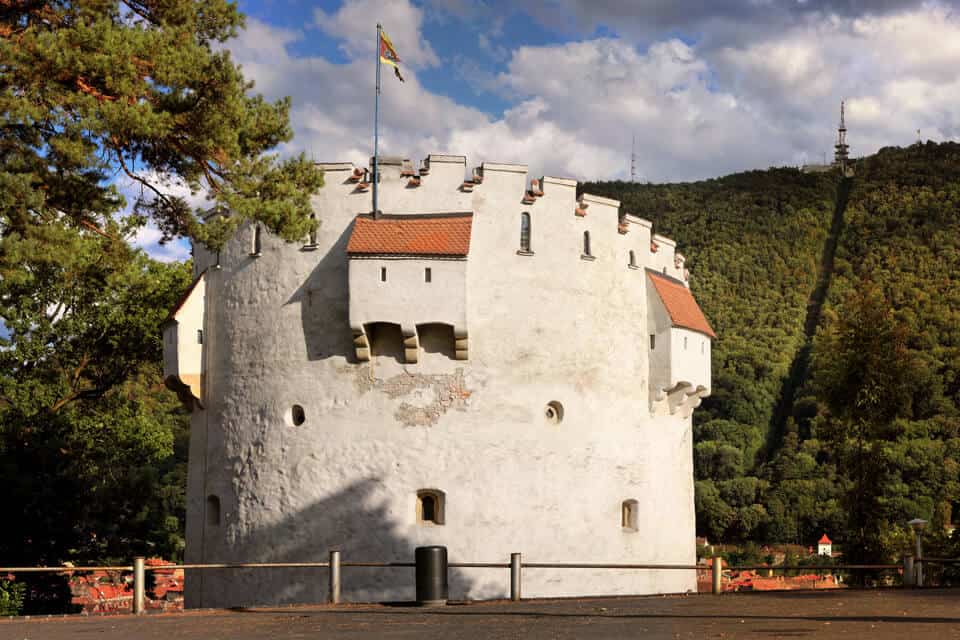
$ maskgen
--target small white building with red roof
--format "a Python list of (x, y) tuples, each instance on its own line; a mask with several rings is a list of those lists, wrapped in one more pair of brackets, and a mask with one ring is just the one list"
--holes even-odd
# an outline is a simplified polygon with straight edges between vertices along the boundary
[(832, 556), (832, 542), (825, 532), (818, 542), (818, 549), (817, 554), (823, 556)]

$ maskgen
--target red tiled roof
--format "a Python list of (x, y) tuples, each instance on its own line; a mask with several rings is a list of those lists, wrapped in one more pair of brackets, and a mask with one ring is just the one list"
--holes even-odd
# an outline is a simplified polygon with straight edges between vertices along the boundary
[(673, 326), (680, 327), (703, 333), (713, 338), (717, 337), (688, 288), (678, 281), (651, 271), (646, 271), (670, 316)]
[(383, 215), (378, 220), (369, 215), (357, 215), (347, 248), (347, 253), (353, 255), (420, 255), (443, 256), (465, 256), (469, 253), (472, 223), (472, 213), (436, 215)]
[(830, 540), (826, 534), (824, 534), (820, 540), (819, 539), (818, 544), (832, 544), (831, 540)]

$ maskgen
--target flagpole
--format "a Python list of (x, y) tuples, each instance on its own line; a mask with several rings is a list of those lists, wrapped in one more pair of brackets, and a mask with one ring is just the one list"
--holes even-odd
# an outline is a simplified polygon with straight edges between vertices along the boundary
[(381, 35), (382, 27), (378, 22), (377, 27), (376, 60), (376, 79), (375, 102), (374, 143), (373, 174), (373, 189), (372, 193), (373, 207), (373, 218), (379, 218), (378, 199), (378, 185), (379, 179), (378, 156), (378, 128), (381, 63), (380, 59), (381, 49)]

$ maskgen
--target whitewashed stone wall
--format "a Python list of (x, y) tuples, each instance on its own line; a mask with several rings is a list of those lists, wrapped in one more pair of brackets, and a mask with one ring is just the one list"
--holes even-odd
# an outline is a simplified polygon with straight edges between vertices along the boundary
[[(351, 324), (358, 329), (364, 324), (374, 322), (389, 322), (413, 330), (418, 323), (441, 323), (460, 328), (466, 328), (466, 282), (467, 261), (462, 259), (392, 258), (387, 257), (353, 257), (349, 269), (350, 313)], [(430, 282), (426, 281), (426, 269), (430, 269)]]
[[(506, 562), (513, 551), (531, 562), (693, 563), (695, 559), (691, 420), (688, 414), (651, 414), (646, 267), (660, 267), (668, 247), (650, 253), (651, 223), (628, 216), (620, 234), (616, 201), (586, 197), (586, 216), (577, 216), (576, 182), (546, 177), (543, 196), (527, 206), (520, 202), (528, 185), (525, 166), (485, 164), (482, 183), (464, 192), (465, 161), (459, 156), (434, 157), (420, 187), (408, 188), (397, 170), (385, 171), (380, 198), (384, 213), (475, 212), (469, 259), (447, 264), (467, 286), (449, 293), (469, 326), (469, 360), (453, 360), (421, 336), (421, 357), (415, 365), (389, 355), (359, 364), (353, 350), (346, 246), (355, 215), (370, 212), (370, 192), (358, 193), (349, 179), (351, 165), (327, 165), (326, 185), (312, 201), (320, 223), (316, 250), (308, 252), (265, 233), (260, 257), (250, 256), (252, 227), (243, 227), (218, 256), (196, 249), (195, 268), (206, 273), (204, 408), (193, 412), (188, 493), (187, 562), (324, 561), (330, 549), (342, 549), (344, 560), (410, 561), (416, 545), (446, 544), (452, 561)], [(187, 605), (193, 607), (324, 601), (327, 595), (325, 571), (225, 571), (188, 573)], [(524, 597), (681, 592), (696, 589), (694, 572), (529, 570), (524, 573)], [(412, 569), (344, 569), (344, 597), (349, 600), (405, 600), (414, 597)], [(506, 570), (451, 570), (451, 598), (505, 597), (509, 589)], [(446, 493), (445, 525), (417, 523), (416, 492), (432, 488)], [(375, 296), (363, 304), (370, 321), (411, 322), (390, 304), (380, 309)], [(621, 528), (621, 504), (631, 498), (639, 503), (638, 531)], [(518, 255), (521, 212), (531, 214), (531, 255)], [(544, 415), (550, 401), (563, 404), (563, 421), (557, 424)], [(294, 404), (304, 407), (305, 421), (297, 427), (289, 419)], [(422, 277), (423, 264), (410, 260), (410, 282)], [(583, 231), (590, 231), (592, 260), (583, 255)], [(219, 499), (219, 514), (209, 514), (209, 496)], [(349, 277), (365, 277), (363, 266)]]
[(167, 385), (177, 392), (179, 397), (191, 407), (195, 401), (202, 401), (203, 363), (203, 339), (205, 300), (205, 276), (200, 274), (163, 326), (164, 378)]

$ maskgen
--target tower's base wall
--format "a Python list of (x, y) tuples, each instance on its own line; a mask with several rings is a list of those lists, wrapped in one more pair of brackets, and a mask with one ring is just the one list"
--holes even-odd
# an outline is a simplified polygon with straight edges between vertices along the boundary
[[(327, 561), (329, 549), (340, 549), (343, 561), (412, 561), (416, 546), (436, 544), (448, 546), (450, 562), (508, 562), (511, 552), (521, 552), (525, 562), (694, 564), (695, 558), (689, 419), (671, 416), (610, 428), (614, 408), (594, 407), (595, 425), (574, 419), (584, 407), (568, 401), (563, 424), (517, 424), (515, 429), (476, 419), (470, 410), (450, 411), (433, 426), (403, 427), (392, 422), (339, 421), (270, 433), (230, 464), (208, 466), (208, 491), (219, 485), (223, 509), (221, 525), (191, 526), (188, 540), (189, 562), (268, 562)], [(322, 602), (327, 599), (327, 570), (317, 569), (199, 570), (187, 573), (187, 607), (215, 607)], [(573, 596), (688, 592), (697, 589), (694, 571), (547, 569), (523, 569), (523, 597)], [(413, 600), (413, 569), (343, 567), (343, 598), (357, 602)], [(450, 570), (450, 596), (454, 599), (499, 599), (509, 595), (508, 569), (455, 568)], [(417, 490), (434, 489), (444, 492), (443, 525), (418, 521)], [(622, 501), (637, 500), (636, 531), (622, 528)], [(190, 502), (190, 523), (204, 522), (201, 499)], [(513, 438), (491, 446), (491, 428), (514, 433)], [(359, 428), (366, 436), (347, 442), (348, 433)]]

